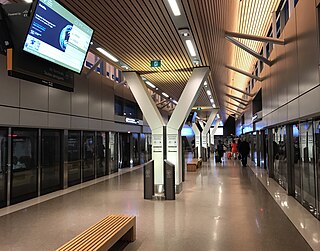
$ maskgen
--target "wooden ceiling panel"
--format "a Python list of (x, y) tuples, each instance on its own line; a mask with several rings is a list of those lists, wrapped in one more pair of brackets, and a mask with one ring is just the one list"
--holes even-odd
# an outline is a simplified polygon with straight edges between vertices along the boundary
[[(62, 0), (61, 2), (87, 23), (95, 30), (94, 41), (126, 64), (133, 70), (138, 72), (171, 97), (178, 100), (192, 72), (193, 66), (186, 49), (176, 29), (169, 13), (163, 0), (96, 0), (92, 1), (80, 0)], [(232, 65), (247, 71), (252, 71), (256, 59), (252, 56), (228, 42), (224, 39), (224, 32), (229, 31), (266, 36), (271, 23), (272, 11), (276, 10), (281, 0), (200, 0), (180, 0), (191, 30), (201, 61), (200, 66), (210, 66), (210, 72), (208, 83), (213, 92), (214, 101), (222, 110), (221, 116), (226, 114), (224, 109), (226, 97), (225, 92), (230, 93), (231, 89), (227, 90), (224, 84), (230, 84), (245, 90), (248, 78), (227, 70), (224, 65)], [(195, 105), (211, 106), (208, 96), (203, 88)], [(253, 41), (240, 39), (240, 42), (259, 52), (263, 44)], [(162, 68), (151, 68), (150, 63), (152, 59), (162, 59)], [(13, 2), (20, 2), (23, 0), (14, 0)]]

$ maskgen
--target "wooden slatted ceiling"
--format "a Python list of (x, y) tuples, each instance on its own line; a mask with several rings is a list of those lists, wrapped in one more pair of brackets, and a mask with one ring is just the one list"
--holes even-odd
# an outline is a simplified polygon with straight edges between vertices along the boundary
[[(173, 24), (163, 1), (153, 0), (140, 1), (132, 0), (125, 1), (121, 0), (95, 1), (89, 1), (81, 0), (77, 1), (67, 0), (61, 1), (95, 29), (94, 40), (99, 44), (103, 46), (112, 54), (128, 65), (134, 70), (140, 72), (154, 84), (173, 98), (178, 99), (185, 86), (186, 82), (190, 78), (193, 66), (190, 60), (187, 52)], [(161, 71), (150, 67), (151, 59), (162, 59), (162, 64)], [(210, 104), (207, 96), (203, 103)]]
[[(86, 22), (95, 29), (94, 40), (119, 59), (127, 64), (134, 70), (142, 73), (159, 88), (177, 100), (181, 94), (191, 74), (193, 66), (186, 50), (174, 26), (163, 0), (96, 0), (92, 1), (80, 0), (62, 0), (62, 2)], [(248, 81), (248, 78), (228, 70), (223, 66), (229, 64), (241, 69), (251, 72), (256, 59), (252, 56), (227, 42), (224, 38), (224, 30), (266, 36), (272, 20), (272, 11), (276, 10), (281, 0), (181, 0), (186, 15), (201, 58), (201, 66), (209, 66), (211, 71), (207, 82), (215, 93), (215, 99), (224, 112), (225, 100), (225, 92), (240, 96), (237, 92), (225, 88), (224, 84), (232, 84), (244, 90)], [(195, 105), (211, 106), (205, 91), (202, 90)], [(240, 41), (259, 53), (262, 43), (240, 39)], [(162, 66), (160, 71), (149, 66), (152, 59), (162, 59)]]
[[(266, 36), (272, 22), (272, 12), (277, 10), (281, 0), (245, 0), (241, 2), (239, 7), (238, 26), (237, 30), (241, 33), (252, 34), (262, 36)], [(251, 73), (254, 69), (254, 65), (257, 59), (237, 47), (235, 50), (233, 65), (238, 68), (242, 69)], [(233, 84), (237, 87), (245, 90), (246, 87), (249, 80), (249, 78), (234, 72), (232, 77), (234, 80)], [(250, 41), (252, 40), (239, 39), (240, 42), (246, 45), (255, 51), (260, 53), (263, 44), (260, 42)], [(240, 96), (238, 91), (232, 94), (235, 95)]]
[(201, 0), (183, 0), (183, 5), (193, 32), (202, 61), (205, 65), (209, 65), (211, 70), (211, 74), (209, 77), (209, 84), (216, 95), (215, 100), (218, 101), (220, 107), (223, 111), (224, 103), (225, 93), (225, 88), (223, 84), (228, 82), (229, 74), (223, 65), (232, 63), (232, 48), (230, 44), (226, 43), (224, 36), (224, 30), (234, 30), (235, 26), (234, 17), (237, 17), (237, 8), (238, 4), (236, 0), (217, 0), (213, 1)]

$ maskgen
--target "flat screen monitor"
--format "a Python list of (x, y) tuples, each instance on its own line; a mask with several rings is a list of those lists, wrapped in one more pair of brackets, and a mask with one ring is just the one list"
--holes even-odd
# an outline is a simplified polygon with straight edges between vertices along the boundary
[(53, 0), (38, 0), (35, 7), (29, 29), (24, 43), (23, 50), (59, 65), (77, 73), (81, 72), (91, 40), (93, 33), (93, 29), (92, 29), (82, 21), (59, 3)]

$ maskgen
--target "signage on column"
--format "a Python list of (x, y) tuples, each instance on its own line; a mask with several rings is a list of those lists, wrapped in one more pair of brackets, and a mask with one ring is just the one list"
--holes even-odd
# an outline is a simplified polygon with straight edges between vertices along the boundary
[(152, 137), (153, 138), (152, 143), (153, 153), (162, 153), (163, 151), (163, 135), (161, 134), (153, 134)]
[(195, 136), (196, 140), (196, 146), (200, 145), (200, 136)]
[(203, 136), (202, 139), (202, 147), (205, 147), (206, 149), (207, 145), (207, 141), (206, 136)]
[(167, 146), (168, 148), (168, 152), (177, 152), (178, 150), (178, 135), (174, 134), (168, 134), (168, 141)]

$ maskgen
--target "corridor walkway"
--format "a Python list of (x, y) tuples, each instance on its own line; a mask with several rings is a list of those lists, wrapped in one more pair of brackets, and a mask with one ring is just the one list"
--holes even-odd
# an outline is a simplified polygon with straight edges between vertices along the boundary
[(133, 243), (128, 245), (125, 250), (214, 250), (225, 251), (240, 250), (297, 251), (301, 250), (306, 251), (311, 249), (285, 215), (250, 169), (240, 167), (238, 161), (231, 160), (216, 166), (211, 158), (197, 173), (187, 173), (182, 194), (178, 195), (176, 201), (149, 201), (143, 199), (143, 183), (142, 168), (122, 175), (27, 208), (4, 216), (0, 217), (0, 251), (12, 250), (35, 251), (53, 250), (107, 215), (113, 213), (132, 214), (137, 216), (137, 240)]

